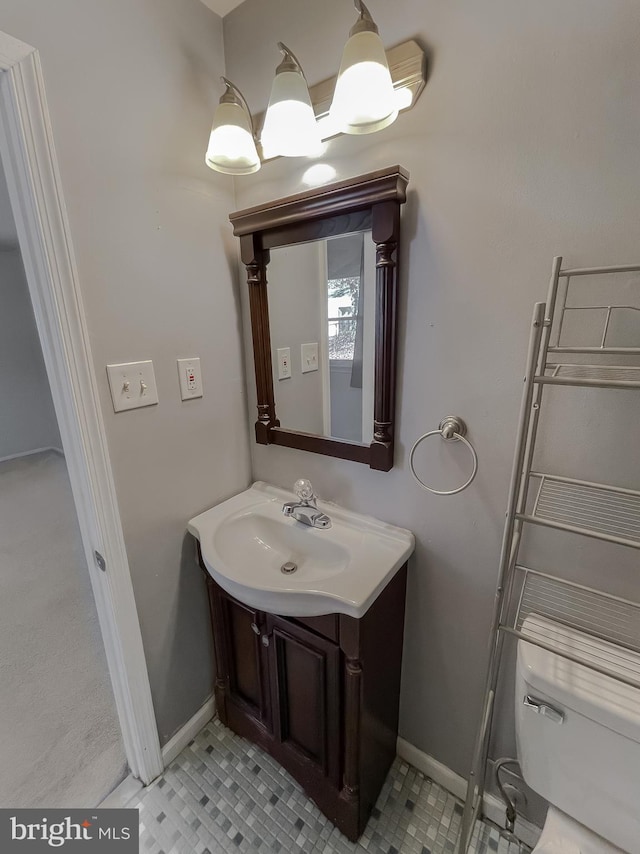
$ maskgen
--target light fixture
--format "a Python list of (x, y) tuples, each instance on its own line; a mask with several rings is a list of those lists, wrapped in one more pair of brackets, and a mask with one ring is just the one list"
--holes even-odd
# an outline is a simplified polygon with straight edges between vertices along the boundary
[(378, 28), (362, 0), (355, 0), (355, 7), (360, 16), (350, 32), (350, 36), (345, 46), (330, 112), (331, 119), (340, 131), (351, 134), (363, 134), (375, 132), (389, 126), (398, 116), (398, 106), (384, 47), (378, 33)]
[[(259, 170), (263, 162), (279, 156), (321, 156), (330, 144), (326, 141), (341, 133), (358, 134), (372, 133), (390, 125), (401, 111), (412, 109), (425, 87), (427, 68), (425, 51), (415, 40), (408, 40), (385, 51), (376, 25), (362, 0), (354, 0), (359, 16), (345, 47), (339, 74), (321, 81), (309, 88), (299, 61), (283, 43), (277, 43), (285, 57), (276, 68), (268, 109), (253, 120), (245, 98), (235, 85), (223, 77), (225, 91), (216, 110), (205, 161), (210, 168), (230, 175), (249, 175)], [(262, 127), (261, 145), (257, 146), (253, 127)]]
[(222, 76), (221, 80), (226, 87), (215, 113), (208, 147), (205, 159), (206, 165), (218, 172), (233, 175), (244, 175), (251, 174), (259, 170), (261, 165), (254, 138), (252, 119), (246, 100), (238, 88), (226, 78)]
[(278, 47), (285, 57), (277, 67), (261, 136), (261, 142), (265, 157), (284, 156), (289, 157), (310, 156), (320, 153), (322, 144), (309, 94), (308, 85), (301, 66), (296, 57), (283, 43), (279, 42)]

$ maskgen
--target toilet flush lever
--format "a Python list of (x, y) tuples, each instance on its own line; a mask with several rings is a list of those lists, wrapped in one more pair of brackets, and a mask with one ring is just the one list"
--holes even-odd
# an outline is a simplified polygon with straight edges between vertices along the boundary
[(555, 723), (560, 724), (564, 722), (565, 715), (562, 711), (531, 695), (525, 695), (523, 702), (524, 706), (531, 709), (537, 713), (542, 715), (548, 718)]

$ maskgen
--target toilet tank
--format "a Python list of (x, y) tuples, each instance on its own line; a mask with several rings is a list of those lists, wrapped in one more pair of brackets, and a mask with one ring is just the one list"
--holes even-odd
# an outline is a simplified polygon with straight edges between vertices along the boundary
[[(524, 779), (531, 788), (568, 815), (625, 851), (640, 854), (640, 689), (627, 685), (520, 639), (518, 643), (515, 696), (516, 729), (518, 753)], [(640, 682), (640, 654), (538, 616), (530, 615), (524, 621), (522, 633)]]

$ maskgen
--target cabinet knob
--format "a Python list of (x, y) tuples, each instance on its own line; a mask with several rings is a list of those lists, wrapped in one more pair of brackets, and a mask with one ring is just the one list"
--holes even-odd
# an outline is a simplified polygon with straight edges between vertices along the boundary
[(260, 629), (255, 622), (251, 622), (251, 628), (253, 632), (257, 635), (260, 635)]
[(268, 647), (269, 647), (270, 643), (270, 640), (268, 635), (263, 635), (261, 639), (263, 646)]

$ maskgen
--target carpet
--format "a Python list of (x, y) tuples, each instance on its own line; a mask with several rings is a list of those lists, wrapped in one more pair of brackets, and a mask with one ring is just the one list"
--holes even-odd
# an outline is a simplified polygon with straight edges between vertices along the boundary
[(0, 463), (0, 807), (94, 807), (126, 776), (126, 761), (93, 596), (64, 457), (54, 452), (47, 452)]

